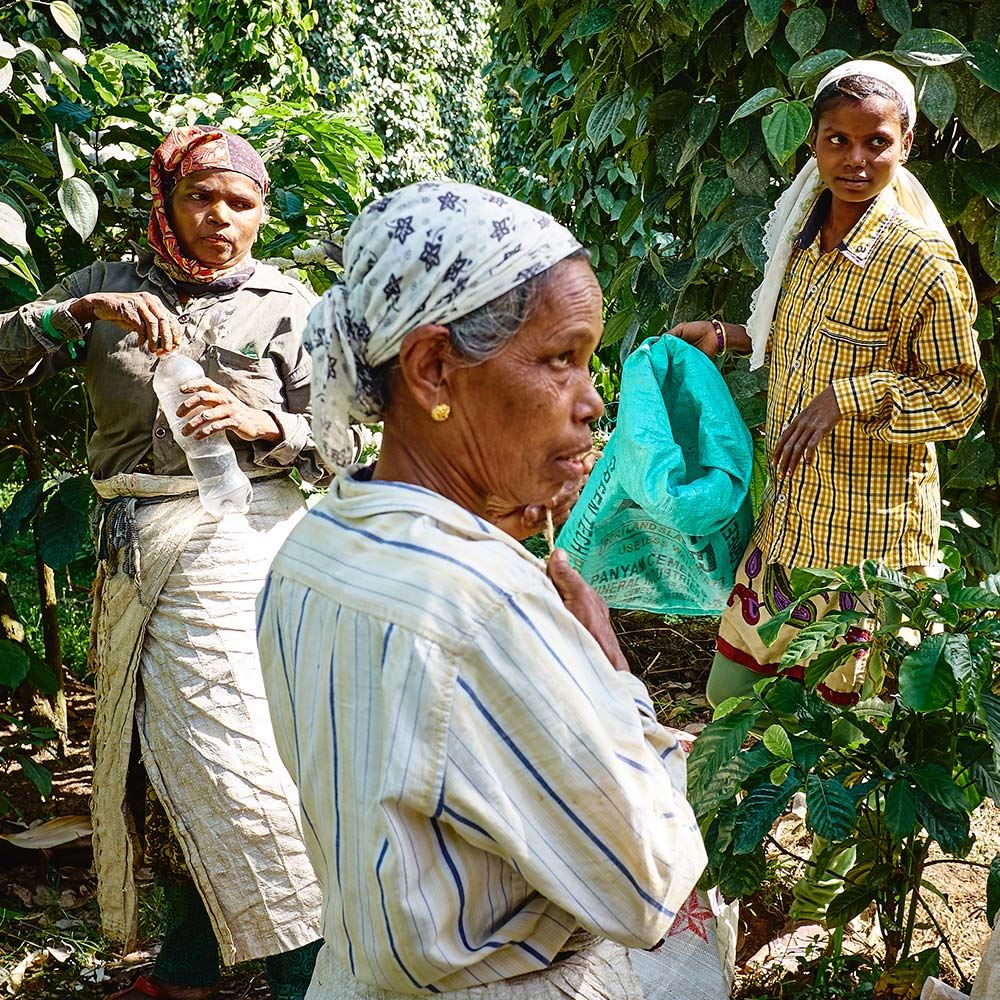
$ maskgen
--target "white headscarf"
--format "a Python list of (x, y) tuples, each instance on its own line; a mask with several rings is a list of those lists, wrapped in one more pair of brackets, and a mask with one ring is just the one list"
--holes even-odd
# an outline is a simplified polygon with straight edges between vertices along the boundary
[(374, 370), (398, 355), (407, 333), (426, 323), (449, 324), (535, 276), (581, 248), (571, 233), (547, 214), (518, 201), (473, 185), (443, 180), (408, 185), (367, 206), (351, 226), (344, 243), (344, 283), (328, 290), (310, 314), (304, 340), (313, 357), (312, 425), (319, 452), (336, 469), (352, 461), (350, 423), (372, 423), (384, 417), (375, 390)]
[[(767, 257), (763, 280), (753, 294), (747, 329), (752, 345), (751, 370), (761, 367), (765, 360), (766, 347), (782, 285), (794, 242), (823, 187), (814, 156), (808, 162), (778, 199), (765, 227), (764, 246)], [(880, 81), (897, 93), (907, 108), (910, 130), (914, 127), (917, 109), (914, 87), (906, 75), (896, 67), (875, 60), (855, 60), (840, 65), (821, 79), (815, 92), (814, 101), (829, 85), (849, 76), (860, 76)], [(914, 219), (954, 246), (952, 237), (928, 194), (913, 174), (900, 164), (891, 183), (901, 208)]]

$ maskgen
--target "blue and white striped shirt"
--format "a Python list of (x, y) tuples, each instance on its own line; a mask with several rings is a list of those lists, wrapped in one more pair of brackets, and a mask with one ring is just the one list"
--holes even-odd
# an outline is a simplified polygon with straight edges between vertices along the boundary
[(704, 848), (685, 794), (685, 760), (677, 741), (659, 724), (642, 681), (612, 668), (599, 646), (565, 608), (539, 561), (501, 531), (433, 492), (399, 483), (363, 482), (344, 474), (293, 531), (274, 562), (258, 604), (260, 652), (278, 747), (299, 788), (307, 848), (324, 892), (324, 934), (328, 950), (362, 982), (408, 994), (456, 990), (537, 971), (550, 965), (579, 926), (632, 947), (651, 947), (662, 937), (705, 866)]

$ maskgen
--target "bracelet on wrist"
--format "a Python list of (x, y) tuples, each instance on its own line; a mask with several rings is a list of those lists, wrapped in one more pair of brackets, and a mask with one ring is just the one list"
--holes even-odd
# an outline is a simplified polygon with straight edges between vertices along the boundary
[(726, 330), (724, 324), (716, 317), (711, 317), (709, 321), (711, 324), (716, 335), (718, 348), (717, 355), (721, 355), (727, 352), (728, 346)]

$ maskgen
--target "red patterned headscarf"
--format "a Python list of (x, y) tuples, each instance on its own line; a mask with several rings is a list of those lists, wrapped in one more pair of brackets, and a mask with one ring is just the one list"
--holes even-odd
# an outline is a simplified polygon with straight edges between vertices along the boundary
[(251, 178), (266, 196), (269, 186), (269, 178), (263, 160), (248, 142), (240, 137), (209, 126), (194, 125), (172, 130), (154, 153), (150, 165), (150, 182), (152, 201), (148, 230), (148, 241), (162, 268), (173, 278), (185, 282), (210, 283), (248, 267), (245, 261), (228, 268), (213, 268), (185, 255), (170, 224), (167, 207), (171, 193), (182, 178), (194, 172), (213, 169), (237, 172)]

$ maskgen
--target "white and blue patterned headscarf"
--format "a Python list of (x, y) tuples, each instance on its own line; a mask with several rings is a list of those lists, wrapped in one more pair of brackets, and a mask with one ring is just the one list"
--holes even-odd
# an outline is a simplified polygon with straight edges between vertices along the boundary
[(313, 358), (312, 424), (318, 449), (329, 465), (338, 469), (352, 460), (351, 423), (372, 423), (384, 417), (375, 388), (374, 370), (399, 355), (405, 335), (420, 325), (432, 323), (448, 325), (545, 270), (581, 248), (570, 232), (547, 214), (509, 197), (473, 185), (443, 180), (414, 184), (396, 191), (367, 206), (348, 231), (344, 248), (345, 283), (329, 289), (310, 314), (304, 341)]

